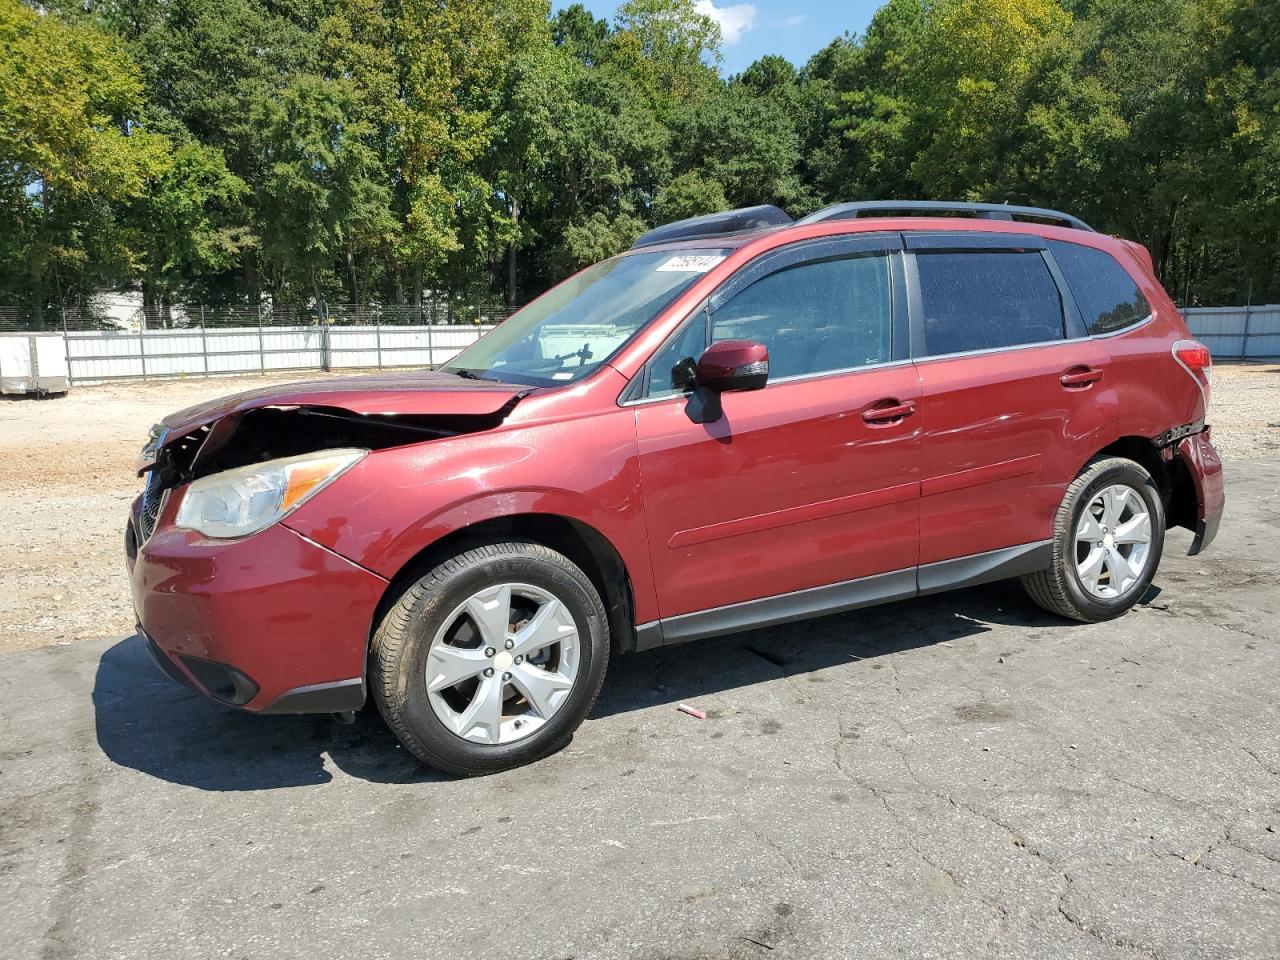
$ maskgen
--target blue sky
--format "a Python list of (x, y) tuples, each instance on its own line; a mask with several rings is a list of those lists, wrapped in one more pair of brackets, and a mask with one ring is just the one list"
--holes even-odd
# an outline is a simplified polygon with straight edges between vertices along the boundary
[[(843, 32), (862, 32), (883, 0), (698, 0), (699, 6), (720, 22), (723, 36), (723, 72), (727, 75), (739, 72), (761, 56), (771, 53), (781, 54), (801, 67), (813, 54)], [(617, 4), (614, 0), (581, 0), (595, 16), (612, 20)], [(556, 8), (567, 7), (572, 0), (556, 0)]]

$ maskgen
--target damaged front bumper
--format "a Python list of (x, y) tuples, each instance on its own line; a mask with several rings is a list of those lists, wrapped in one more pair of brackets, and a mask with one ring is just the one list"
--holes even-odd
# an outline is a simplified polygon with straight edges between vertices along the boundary
[(280, 524), (240, 541), (214, 541), (172, 526), (176, 497), (165, 501), (150, 538), (139, 545), (135, 523), (127, 537), (128, 568), (139, 630), (153, 658), (168, 676), (225, 705), (262, 713), (338, 712), (359, 709), (365, 701), (364, 671), (370, 626), (387, 581)]

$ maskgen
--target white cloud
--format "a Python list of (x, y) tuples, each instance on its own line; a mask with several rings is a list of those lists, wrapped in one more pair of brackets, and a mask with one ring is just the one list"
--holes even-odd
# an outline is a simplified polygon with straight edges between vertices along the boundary
[(750, 3), (743, 3), (717, 7), (712, 0), (696, 0), (695, 5), (697, 12), (714, 20), (720, 27), (724, 45), (732, 45), (737, 43), (743, 35), (754, 27), (757, 14), (756, 7)]
[(806, 21), (806, 14), (800, 14), (787, 17), (783, 22), (784, 26), (788, 28), (795, 28), (800, 26)]

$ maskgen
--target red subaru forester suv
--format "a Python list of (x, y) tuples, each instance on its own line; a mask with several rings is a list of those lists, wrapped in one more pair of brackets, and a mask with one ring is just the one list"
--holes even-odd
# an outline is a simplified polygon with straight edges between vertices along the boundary
[(1016, 576), (1037, 603), (1065, 617), (1098, 622), (1124, 614), (1149, 588), (1169, 524), (1194, 530), (1193, 554), (1214, 539), (1224, 502), (1221, 466), (1206, 425), (1211, 357), (1190, 335), (1139, 244), (1101, 235), (1066, 213), (998, 205), (877, 202), (838, 205), (796, 222), (770, 206), (670, 223), (550, 291), (439, 370), (333, 379), (254, 391), (175, 413), (155, 427), (140, 464), (146, 481), (127, 532), (127, 555), (141, 635), (163, 671), (221, 703), (263, 713), (354, 712), (371, 696), (408, 750), (442, 770), (473, 775), (532, 761), (566, 744), (597, 698), (610, 656)]

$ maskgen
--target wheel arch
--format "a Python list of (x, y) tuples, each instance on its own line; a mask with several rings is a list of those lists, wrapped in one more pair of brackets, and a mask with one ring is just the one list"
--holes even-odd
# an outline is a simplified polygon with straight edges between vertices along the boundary
[(370, 628), (371, 639), (386, 612), (413, 583), (444, 559), (477, 545), (512, 540), (523, 540), (541, 544), (564, 555), (586, 574), (598, 591), (606, 607), (613, 651), (623, 652), (635, 649), (634, 590), (629, 572), (621, 554), (609, 539), (594, 527), (579, 519), (551, 513), (524, 512), (487, 518), (458, 528), (425, 545), (392, 576), (375, 611)]
[(1111, 456), (1124, 457), (1140, 464), (1152, 475), (1161, 494), (1165, 509), (1167, 527), (1180, 526), (1195, 531), (1198, 507), (1196, 488), (1187, 466), (1173, 452), (1172, 448), (1160, 448), (1150, 438), (1139, 436), (1124, 436), (1113, 441), (1096, 452), (1089, 460)]

